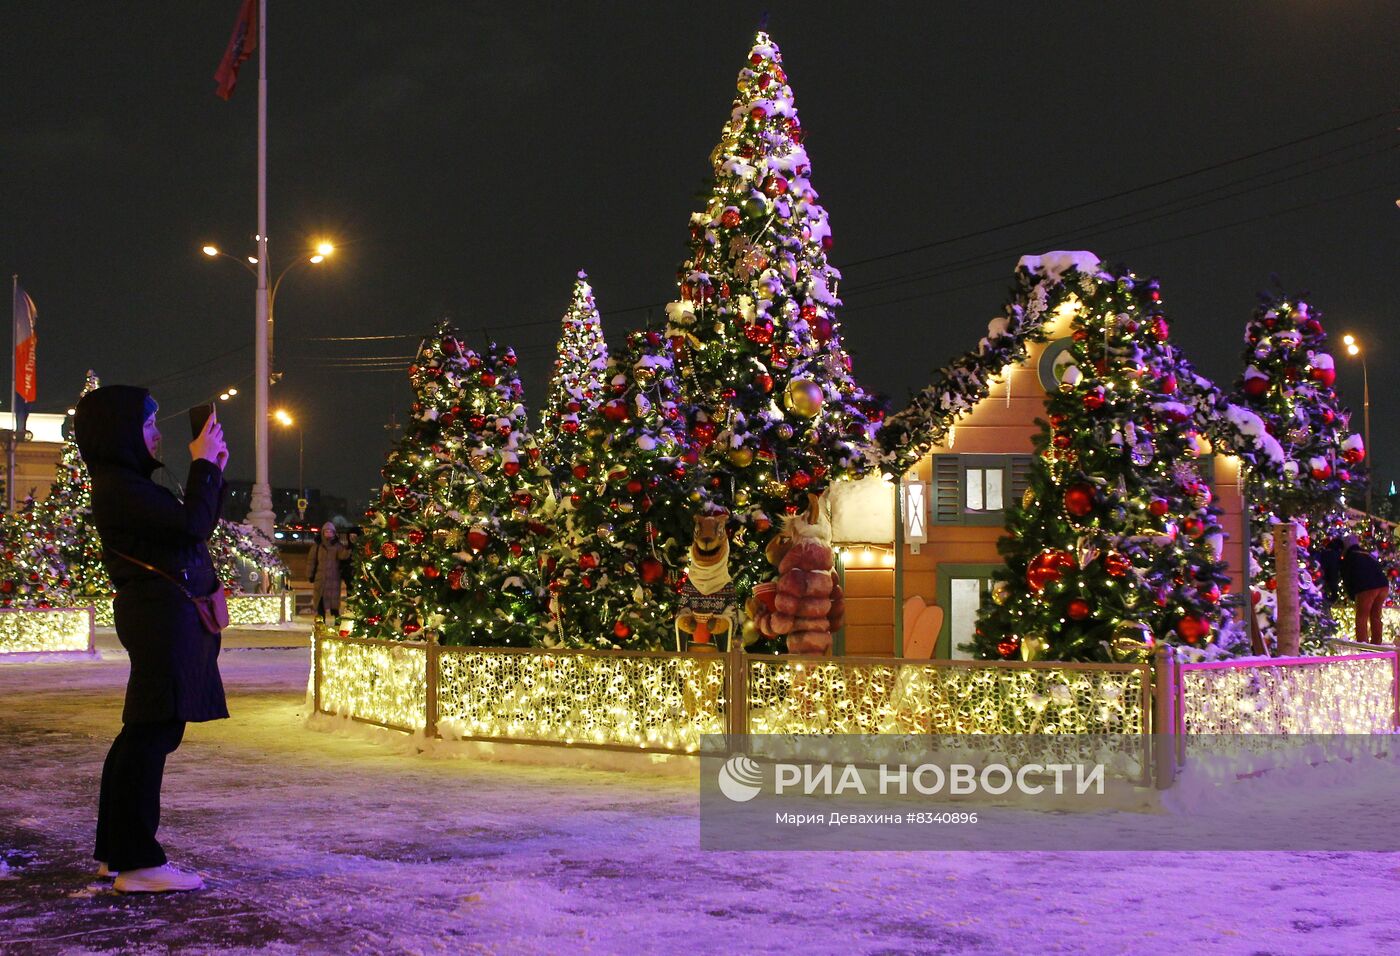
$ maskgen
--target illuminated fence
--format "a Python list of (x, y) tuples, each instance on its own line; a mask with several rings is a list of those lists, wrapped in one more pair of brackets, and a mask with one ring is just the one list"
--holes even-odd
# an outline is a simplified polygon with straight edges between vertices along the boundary
[[(266, 594), (253, 594), (229, 595), (227, 600), (231, 625), (265, 625), (286, 623), (293, 619), (293, 591)], [(114, 627), (112, 599), (106, 598), (96, 602), (96, 626)]]
[[(1178, 665), (1177, 731), (1186, 734), (1290, 734), (1365, 734), (1391, 731), (1396, 717), (1396, 654), (1372, 649), (1366, 652), (1307, 658), (1231, 661)], [(1365, 646), (1339, 642), (1352, 648)]]
[(805, 660), (791, 657), (748, 657), (749, 732), (760, 734), (816, 733), (833, 734), (1143, 734), (1147, 728), (1152, 672), (1148, 665), (1114, 664), (1012, 664), (964, 661), (913, 662), (870, 659)]
[(443, 737), (511, 740), (526, 742), (576, 744), (688, 753), (699, 751), (702, 735), (724, 733), (725, 659), (715, 654), (686, 654), (525, 650), (434, 647), (439, 676), (436, 692), (438, 730)]
[(93, 608), (79, 608), (17, 609), (0, 609), (0, 655), (24, 655), (63, 652), (93, 652), (94, 624)]
[(703, 735), (883, 735), (887, 737), (1017, 735), (1112, 738), (1123, 761), (1115, 772), (1131, 780), (1169, 785), (1187, 754), (1183, 741), (1191, 734), (1354, 734), (1388, 732), (1396, 722), (1397, 655), (1338, 645), (1334, 656), (1177, 664), (1163, 656), (1151, 664), (1103, 664), (946, 661), (494, 648), (441, 647), (435, 644), (338, 637), (319, 631), (314, 639), (313, 688), (316, 710), (398, 729), (451, 738), (682, 753), (698, 752)]

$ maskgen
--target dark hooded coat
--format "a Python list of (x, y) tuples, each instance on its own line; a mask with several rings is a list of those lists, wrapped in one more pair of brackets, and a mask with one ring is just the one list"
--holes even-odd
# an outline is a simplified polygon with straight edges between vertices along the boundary
[(136, 723), (170, 720), (205, 721), (229, 716), (217, 663), (222, 636), (206, 632), (191, 601), (174, 583), (116, 554), (129, 555), (174, 577), (194, 596), (209, 595), (220, 585), (206, 543), (219, 521), (227, 492), (220, 468), (202, 459), (191, 463), (183, 501), (150, 477), (161, 464), (148, 453), (142, 433), (149, 392), (132, 386), (108, 386), (89, 392), (78, 404), (74, 422), (75, 440), (91, 474), (94, 520), (103, 545), (103, 560), (116, 590), (114, 613), (117, 637), (130, 656), (131, 669), (122, 721)]

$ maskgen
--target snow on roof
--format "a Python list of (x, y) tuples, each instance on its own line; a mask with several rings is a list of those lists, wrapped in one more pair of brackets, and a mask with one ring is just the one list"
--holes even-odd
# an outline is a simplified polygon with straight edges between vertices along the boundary
[(1101, 261), (1097, 255), (1090, 251), (1054, 251), (1039, 255), (1022, 256), (1017, 265), (1017, 269), (1024, 269), (1034, 275), (1040, 275), (1055, 281), (1060, 280), (1065, 273), (1073, 269), (1090, 276), (1098, 272), (1101, 266)]

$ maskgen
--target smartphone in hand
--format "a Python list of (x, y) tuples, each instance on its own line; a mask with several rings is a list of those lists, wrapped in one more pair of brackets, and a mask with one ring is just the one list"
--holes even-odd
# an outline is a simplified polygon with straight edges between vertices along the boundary
[(214, 413), (214, 403), (206, 403), (190, 408), (189, 413), (192, 434), (192, 438), (197, 438), (203, 431), (209, 419)]

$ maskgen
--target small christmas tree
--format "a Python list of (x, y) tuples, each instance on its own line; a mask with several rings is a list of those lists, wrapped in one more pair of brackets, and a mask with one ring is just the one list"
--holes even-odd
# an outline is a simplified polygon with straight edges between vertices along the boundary
[(700, 450), (707, 494), (735, 520), (733, 569), (741, 591), (775, 572), (761, 556), (770, 529), (783, 515), (795, 513), (833, 480), (865, 469), (866, 451), (883, 412), (855, 383), (836, 317), (838, 272), (827, 261), (832, 229), (811, 182), (811, 165), (779, 48), (761, 31), (738, 78), (738, 92), (719, 144), (712, 154), (712, 180), (703, 210), (691, 215), (691, 253), (679, 272), (679, 300), (667, 306), (669, 335), (676, 357), (683, 400), (690, 408), (689, 435)]
[(409, 376), (415, 394), (410, 421), (382, 469), (384, 481), (379, 501), (367, 511), (361, 553), (352, 589), (357, 617), (369, 637), (415, 638), (426, 629), (445, 639), (449, 625), (459, 624), (460, 574), (450, 571), (457, 562), (471, 559), (464, 522), (467, 468), (462, 461), (469, 446), (467, 384), (480, 379), (482, 360), (463, 346), (454, 329), (444, 322), (420, 346)]
[(46, 608), (74, 603), (71, 593), (72, 584), (59, 542), (43, 503), (31, 498), (26, 499), (15, 511), (0, 517), (0, 607)]
[(607, 365), (608, 353), (594, 296), (585, 272), (580, 271), (574, 286), (571, 303), (562, 320), (562, 327), (546, 405), (542, 413), (539, 438), (546, 465), (556, 482), (566, 480), (577, 451), (585, 442), (580, 434), (581, 424), (598, 404)]
[(562, 645), (661, 649), (674, 647), (673, 623), (677, 602), (676, 582), (683, 569), (691, 527), (691, 474), (682, 460), (684, 419), (677, 404), (674, 361), (660, 331), (648, 330), (629, 334), (625, 356), (609, 364), (603, 402), (586, 421), (585, 443), (570, 462), (561, 500), (564, 529), (553, 558), (551, 640)]
[(1284, 452), (1282, 469), (1250, 469), (1245, 486), (1254, 508), (1251, 525), (1251, 549), (1255, 612), (1261, 635), (1283, 654), (1297, 654), (1303, 636), (1316, 640), (1329, 636), (1336, 626), (1328, 616), (1313, 572), (1317, 570), (1306, 546), (1297, 544), (1286, 552), (1295, 522), (1321, 528), (1345, 511), (1345, 494), (1354, 483), (1365, 452), (1360, 437), (1349, 432), (1349, 413), (1342, 407), (1334, 391), (1335, 371), (1320, 313), (1301, 300), (1282, 294), (1264, 295), (1245, 328), (1244, 370), (1233, 401), (1257, 414)]
[(1221, 604), (1229, 583), (1220, 556), (1224, 535), (1196, 459), (1207, 447), (1179, 390), (1194, 374), (1168, 343), (1169, 328), (1157, 283), (1124, 272), (1068, 270), (1046, 274), (1034, 261), (1023, 260), (1021, 300), (1038, 314), (1071, 312), (1072, 337), (1059, 391), (1050, 394), (1024, 501), (1012, 510), (1000, 548), (1008, 564), (993, 581), (992, 604), (981, 611), (974, 644), (979, 657), (1074, 660), (1142, 660), (1158, 642), (1204, 650), (1213, 643), (1233, 644), (1239, 629)]

